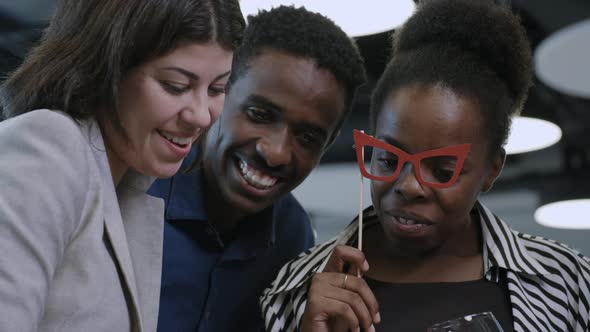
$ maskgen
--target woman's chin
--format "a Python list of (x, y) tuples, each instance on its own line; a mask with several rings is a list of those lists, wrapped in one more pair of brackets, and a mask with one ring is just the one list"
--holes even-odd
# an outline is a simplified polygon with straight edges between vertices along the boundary
[(386, 233), (385, 240), (387, 242), (385, 245), (388, 250), (392, 254), (396, 256), (402, 255), (405, 256), (421, 256), (426, 255), (434, 250), (437, 246), (432, 239), (428, 239), (422, 238), (419, 240), (412, 238), (400, 237), (396, 234)]
[(162, 179), (173, 177), (180, 169), (182, 164), (182, 160), (175, 163), (167, 163), (161, 162), (142, 169), (138, 169), (137, 171), (142, 174), (149, 176), (151, 176)]

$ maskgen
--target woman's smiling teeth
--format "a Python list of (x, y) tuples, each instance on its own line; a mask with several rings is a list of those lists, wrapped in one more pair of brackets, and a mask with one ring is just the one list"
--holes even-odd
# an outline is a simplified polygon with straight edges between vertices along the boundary
[(401, 217), (397, 217), (398, 221), (403, 224), (410, 225), (419, 224), (419, 223), (415, 221), (410, 219), (406, 219)]
[(265, 174), (257, 170), (250, 166), (244, 161), (240, 159), (239, 164), (240, 171), (243, 177), (247, 183), (258, 189), (268, 189), (274, 185), (278, 179)]
[(413, 226), (428, 226), (431, 225), (427, 222), (419, 221), (402, 217), (398, 216), (394, 216), (395, 220), (399, 223), (404, 225)]
[(158, 133), (169, 141), (180, 146), (185, 146), (192, 143), (193, 139), (193, 137), (183, 137), (175, 136), (169, 133), (159, 130), (158, 129)]

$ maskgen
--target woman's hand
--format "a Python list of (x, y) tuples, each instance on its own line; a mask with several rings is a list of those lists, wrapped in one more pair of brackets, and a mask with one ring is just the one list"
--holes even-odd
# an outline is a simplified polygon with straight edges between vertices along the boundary
[(375, 332), (374, 325), (380, 322), (379, 308), (376, 298), (364, 280), (357, 276), (357, 272), (365, 273), (370, 269), (363, 253), (355, 248), (339, 244), (334, 250), (323, 272), (314, 274), (307, 296), (307, 303), (302, 320), (301, 330), (305, 332), (322, 332), (359, 331), (361, 327), (367, 332)]

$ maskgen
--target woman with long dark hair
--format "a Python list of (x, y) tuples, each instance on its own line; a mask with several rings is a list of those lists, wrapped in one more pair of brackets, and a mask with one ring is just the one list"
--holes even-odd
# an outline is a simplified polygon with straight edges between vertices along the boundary
[(28, 55), (21, 66), (1, 86), (2, 109), (8, 119), (0, 123), (0, 263), (0, 331), (155, 331), (159, 299), (164, 201), (144, 194), (155, 177), (169, 177), (175, 174), (194, 142), (219, 115), (223, 107), (225, 87), (231, 68), (233, 50), (239, 45), (245, 25), (237, 0), (62, 0), (41, 41)]

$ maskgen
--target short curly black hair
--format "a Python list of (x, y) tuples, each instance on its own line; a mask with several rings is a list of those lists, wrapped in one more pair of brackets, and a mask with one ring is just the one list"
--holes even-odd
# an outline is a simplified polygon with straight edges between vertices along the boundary
[(247, 71), (249, 61), (264, 49), (272, 49), (282, 51), (295, 56), (314, 60), (319, 67), (329, 70), (345, 88), (346, 94), (346, 109), (337, 126), (338, 130), (350, 112), (356, 89), (367, 81), (363, 60), (354, 41), (339, 27), (330, 19), (320, 14), (311, 12), (302, 7), (298, 8), (291, 6), (279, 6), (267, 11), (260, 11), (257, 15), (249, 16), (242, 43), (234, 55), (231, 76), (229, 80), (229, 87)]
[(421, 4), (415, 14), (399, 29), (393, 35), (393, 48), (392, 57), (378, 82), (372, 95), (371, 118), (370, 122), (373, 129), (379, 112), (388, 96), (401, 87), (415, 84), (426, 85), (440, 84), (458, 94), (474, 98), (478, 103), (482, 112), (485, 130), (489, 136), (491, 154), (498, 152), (506, 141), (509, 133), (512, 116), (520, 112), (527, 97), (532, 81), (532, 61), (531, 50), (525, 31), (518, 18), (506, 7), (487, 2), (468, 0), (433, 0)]

